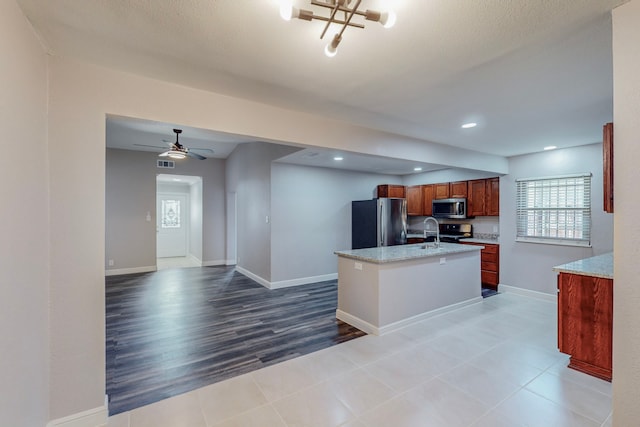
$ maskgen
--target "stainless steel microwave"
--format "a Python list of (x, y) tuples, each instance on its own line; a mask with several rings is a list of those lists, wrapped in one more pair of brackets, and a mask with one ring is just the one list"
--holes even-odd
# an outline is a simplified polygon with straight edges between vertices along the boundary
[(432, 201), (432, 216), (436, 218), (463, 219), (467, 218), (467, 199), (463, 198), (451, 198), (449, 199), (438, 199)]

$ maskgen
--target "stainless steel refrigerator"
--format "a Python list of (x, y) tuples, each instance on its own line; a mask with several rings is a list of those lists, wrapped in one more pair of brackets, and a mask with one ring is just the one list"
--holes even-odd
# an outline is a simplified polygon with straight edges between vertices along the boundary
[(407, 226), (407, 214), (406, 199), (396, 198), (381, 198), (372, 200), (352, 201), (352, 249), (356, 249), (406, 244)]

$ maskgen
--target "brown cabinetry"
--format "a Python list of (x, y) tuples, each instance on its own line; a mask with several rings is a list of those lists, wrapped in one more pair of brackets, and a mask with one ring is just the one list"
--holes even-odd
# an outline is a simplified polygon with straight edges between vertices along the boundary
[(428, 216), (432, 216), (432, 203), (435, 196), (435, 185), (431, 184), (426, 185), (422, 185), (422, 193), (423, 211), (423, 215)]
[(484, 216), (486, 213), (485, 203), (486, 193), (486, 179), (481, 179), (479, 180), (472, 180), (468, 182), (468, 194), (467, 215), (472, 216)]
[(484, 246), (481, 252), (481, 281), (483, 285), (495, 289), (497, 289), (499, 282), (499, 244), (474, 243), (470, 242), (461, 242), (465, 244)]
[(613, 280), (609, 279), (566, 273), (560, 273), (558, 277), (558, 347), (561, 352), (570, 355), (569, 367), (611, 382), (612, 374), (612, 328), (613, 306)]
[(613, 174), (613, 123), (607, 123), (603, 128), (603, 179), (604, 207), (604, 211), (610, 213), (614, 213)]
[(377, 198), (406, 198), (406, 187), (401, 185), (377, 185)]
[(499, 192), (500, 194), (499, 185), (499, 178), (490, 178), (486, 179), (485, 186), (485, 200), (486, 216), (499, 216)]
[(450, 198), (450, 188), (449, 183), (437, 183), (439, 184), (434, 184), (434, 199), (445, 199)]
[(457, 182), (451, 182), (449, 185), (450, 189), (449, 193), (451, 198), (467, 198), (468, 193), (467, 189), (468, 181), (459, 181)]
[(424, 215), (423, 206), (423, 199), (422, 186), (410, 186), (406, 188), (407, 210), (407, 215), (414, 216), (419, 216)]

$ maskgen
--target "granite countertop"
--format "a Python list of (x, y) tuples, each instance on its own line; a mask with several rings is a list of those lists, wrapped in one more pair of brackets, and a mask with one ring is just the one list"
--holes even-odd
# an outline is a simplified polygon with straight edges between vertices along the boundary
[(553, 271), (603, 278), (609, 279), (613, 279), (613, 252), (601, 255), (579, 260), (553, 267)]
[(357, 260), (379, 264), (402, 261), (467, 252), (480, 251), (482, 246), (463, 245), (450, 243), (441, 243), (438, 248), (429, 247), (423, 248), (425, 244), (421, 243), (419, 244), (412, 244), (351, 250), (339, 251), (334, 251), (336, 255)]

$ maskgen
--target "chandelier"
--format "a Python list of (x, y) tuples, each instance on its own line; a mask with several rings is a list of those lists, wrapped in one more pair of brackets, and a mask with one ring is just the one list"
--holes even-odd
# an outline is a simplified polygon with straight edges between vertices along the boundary
[[(354, 15), (361, 19), (379, 22), (386, 28), (391, 28), (395, 23), (397, 15), (392, 11), (359, 10), (361, 0), (310, 0), (311, 5), (329, 9), (328, 16), (315, 15), (313, 11), (295, 8), (289, 1), (281, 3), (280, 14), (282, 18), (288, 21), (294, 18), (309, 21), (314, 19), (326, 22), (319, 39), (323, 39), (331, 24), (337, 24), (341, 26), (340, 31), (334, 35), (333, 39), (325, 46), (325, 54), (330, 57), (336, 56), (337, 48), (341, 41), (344, 31), (348, 27), (364, 28), (364, 24), (359, 22), (354, 22)], [(350, 6), (353, 1), (354, 5)]]

